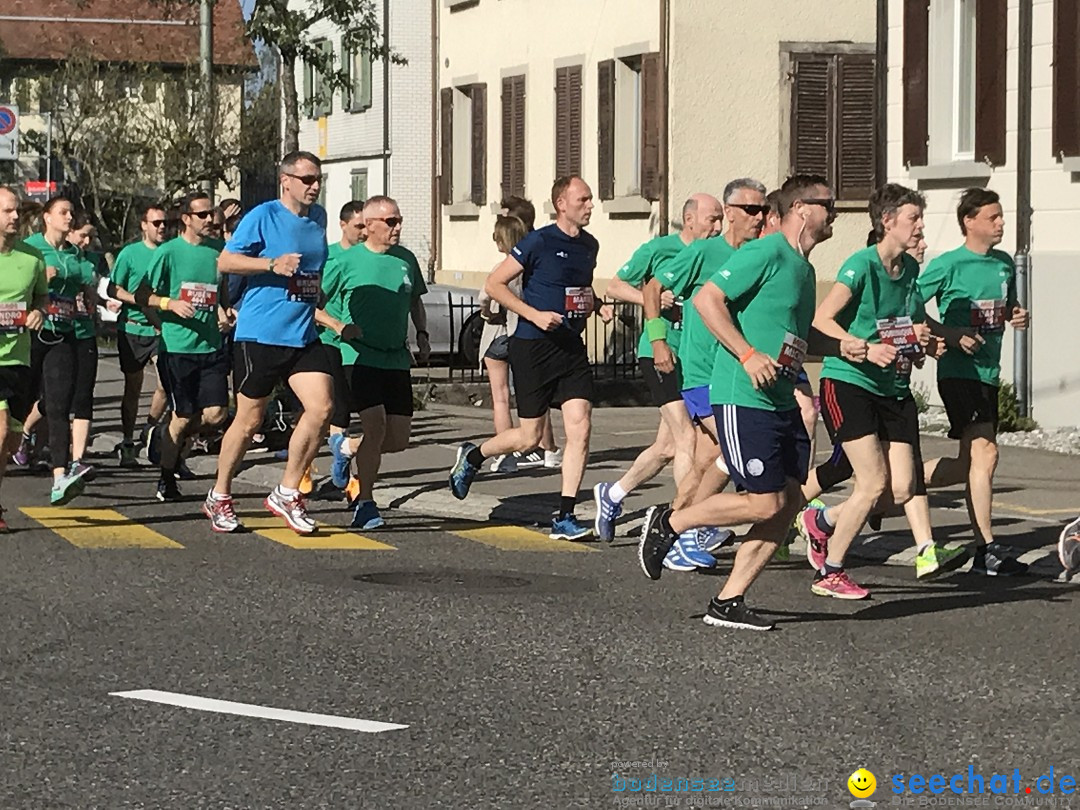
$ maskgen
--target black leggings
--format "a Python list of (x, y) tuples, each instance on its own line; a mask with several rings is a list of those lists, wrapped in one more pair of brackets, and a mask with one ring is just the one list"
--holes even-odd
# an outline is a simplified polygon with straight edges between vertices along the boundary
[(70, 462), (71, 442), (69, 415), (71, 410), (76, 381), (75, 358), (75, 338), (71, 332), (58, 334), (43, 330), (34, 334), (32, 339), (31, 360), (32, 388), (38, 393), (39, 407), (47, 420), (52, 468), (67, 468)]
[(72, 415), (74, 419), (92, 420), (94, 409), (94, 394), (98, 364), (98, 349), (96, 337), (92, 337), (76, 340), (74, 345), (75, 357), (75, 381), (72, 405)]

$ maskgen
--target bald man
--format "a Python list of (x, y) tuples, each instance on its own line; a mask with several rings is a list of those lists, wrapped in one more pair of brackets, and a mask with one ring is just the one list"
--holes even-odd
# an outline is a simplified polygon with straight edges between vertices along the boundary
[[(628, 471), (615, 483), (598, 483), (593, 490), (596, 507), (595, 530), (599, 537), (609, 542), (614, 538), (616, 521), (622, 510), (622, 502), (629, 493), (654, 477), (670, 463), (674, 462), (673, 473), (678, 484), (692, 468), (695, 443), (695, 430), (682, 399), (681, 370), (673, 361), (682, 332), (682, 300), (667, 292), (662, 295), (660, 312), (652, 317), (646, 316), (638, 347), (638, 362), (654, 403), (660, 411), (660, 421), (655, 441), (639, 454)], [(710, 194), (697, 193), (690, 196), (683, 205), (681, 231), (654, 238), (640, 246), (617, 273), (607, 290), (608, 296), (644, 307), (643, 289), (657, 274), (662, 266), (678, 255), (691, 243), (719, 235), (723, 221), (723, 208), (719, 200)], [(689, 559), (684, 561), (683, 570), (715, 565), (714, 558), (694, 545), (685, 549)], [(654, 359), (654, 341), (658, 354), (666, 355), (667, 361)]]

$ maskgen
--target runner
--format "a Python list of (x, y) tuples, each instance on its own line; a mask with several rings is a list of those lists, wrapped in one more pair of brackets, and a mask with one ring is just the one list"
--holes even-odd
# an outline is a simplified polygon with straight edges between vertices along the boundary
[(338, 260), (342, 253), (357, 245), (366, 238), (362, 201), (355, 200), (347, 203), (340, 210), (339, 221), (342, 234), (341, 239), (328, 247), (328, 256), (321, 283), (323, 307), (316, 312), (317, 331), (328, 352), (334, 370), (334, 405), (328, 442), (332, 455), (331, 477), (333, 485), (344, 491), (349, 484), (351, 461), (354, 451), (347, 437), (351, 414), (351, 400), (349, 381), (343, 366), (341, 346), (341, 333), (357, 329), (346, 323), (341, 299), (335, 295), (339, 280)]
[[(669, 293), (663, 311), (646, 309), (643, 329), (638, 346), (638, 362), (654, 403), (660, 412), (660, 422), (654, 442), (639, 454), (627, 472), (616, 482), (600, 482), (592, 489), (596, 506), (595, 533), (609, 543), (614, 539), (617, 518), (621, 515), (623, 499), (640, 485), (650, 480), (672, 461), (674, 480), (678, 486), (692, 469), (695, 449), (695, 430), (682, 399), (681, 370), (675, 357), (680, 345), (683, 301)], [(697, 240), (705, 240), (718, 235), (722, 227), (724, 214), (721, 202), (711, 195), (698, 193), (687, 199), (682, 208), (682, 228), (679, 232), (654, 238), (638, 248), (608, 286), (607, 295), (640, 306), (646, 304), (641, 288), (657, 276), (663, 266)], [(715, 558), (698, 547), (696, 532), (675, 546), (683, 556), (681, 570), (715, 566)]]
[[(352, 529), (372, 530), (385, 524), (372, 495), (383, 454), (405, 451), (410, 440), (413, 405), (408, 326), (411, 317), (417, 335), (417, 362), (425, 365), (430, 353), (426, 315), (421, 297), (428, 291), (417, 258), (400, 244), (403, 220), (397, 201), (385, 196), (374, 196), (365, 203), (363, 211), (367, 240), (338, 256), (337, 280), (327, 297), (343, 312), (343, 321), (354, 328), (342, 334), (341, 346), (342, 360), (348, 372), (353, 410), (358, 413), (363, 433), (355, 452), (360, 491), (353, 505)], [(346, 457), (354, 452), (352, 440), (344, 440), (338, 452)]]
[[(589, 186), (577, 175), (557, 179), (550, 198), (557, 213), (556, 222), (528, 234), (488, 279), (485, 289), (497, 303), (519, 315), (519, 322), (508, 351), (514, 376), (520, 426), (499, 434), (477, 446), (467, 441), (458, 448), (456, 461), (448, 480), (453, 497), (464, 499), (485, 458), (536, 447), (540, 443), (544, 418), (552, 406), (562, 409), (566, 438), (560, 504), (552, 524), (550, 538), (576, 540), (589, 536), (591, 529), (577, 520), (574, 511), (588, 456), (593, 391), (592, 376), (587, 350), (581, 335), (589, 316), (598, 308), (592, 284), (599, 244), (585, 229), (590, 220), (594, 200)], [(507, 284), (524, 273), (522, 299), (515, 296)]]
[[(53, 483), (49, 500), (54, 505), (64, 505), (81, 493), (85, 486), (84, 478), (71, 461), (71, 424), (69, 420), (76, 382), (74, 322), (78, 295), (86, 293), (77, 249), (66, 241), (72, 223), (73, 205), (65, 197), (54, 197), (47, 202), (43, 210), (44, 231), (28, 237), (24, 242), (41, 253), (45, 262), (50, 300), (44, 325), (31, 338), (31, 389), (46, 406), (44, 412), (47, 422)], [(24, 427), (23, 440), (29, 444), (29, 430)]]
[(974, 534), (974, 559), (972, 571), (990, 576), (1014, 576), (1026, 573), (1029, 567), (993, 538), (992, 517), (993, 478), (997, 463), (998, 390), (1000, 385), (1000, 359), (1005, 323), (1016, 329), (1027, 329), (1029, 313), (1017, 303), (1014, 263), (1008, 254), (993, 248), (1003, 240), (1005, 220), (997, 193), (974, 187), (963, 192), (956, 213), (965, 244), (932, 260), (918, 282), (925, 300), (937, 302), (942, 324), (941, 330), (950, 349), (937, 364), (938, 389), (950, 421), (949, 437), (960, 441), (959, 457), (932, 459), (925, 464), (925, 476), (928, 487), (945, 487), (965, 482), (968, 512)]
[(744, 595), (773, 555), (801, 503), (800, 483), (807, 477), (809, 442), (793, 394), (795, 378), (807, 352), (819, 354), (841, 351), (852, 360), (866, 355), (865, 340), (829, 341), (811, 330), (816, 288), (815, 270), (807, 258), (814, 247), (831, 236), (835, 209), (833, 194), (824, 177), (796, 174), (781, 186), (781, 232), (752, 241), (729, 257), (695, 297), (695, 305), (703, 322), (723, 345), (715, 357), (710, 393), (726, 465), (741, 493), (719, 493), (681, 511), (653, 506), (647, 514), (639, 546), (639, 564), (649, 578), (660, 578), (664, 559), (681, 532), (698, 526), (753, 524), (741, 543), (726, 584), (710, 604), (703, 620), (710, 625), (769, 631), (774, 625), (746, 606)]
[[(0, 185), (0, 485), (7, 465), (9, 452), (18, 441), (22, 424), (32, 405), (30, 358), (31, 337), (28, 330), (40, 329), (44, 321), (43, 313), (48, 304), (48, 293), (44, 260), (39, 252), (18, 242), (19, 204), (17, 195), (8, 187)], [(8, 527), (0, 505), (0, 532), (8, 532)]]
[[(118, 254), (111, 275), (110, 295), (123, 302), (117, 325), (117, 344), (120, 368), (124, 376), (124, 390), (121, 406), (122, 443), (118, 451), (120, 467), (136, 467), (139, 448), (134, 438), (145, 369), (157, 353), (160, 322), (156, 313), (148, 315), (137, 305), (134, 292), (147, 282), (147, 273), (155, 250), (163, 243), (166, 223), (164, 209), (151, 203), (143, 209), (140, 215), (141, 240), (125, 246)], [(162, 418), (166, 405), (165, 392), (159, 379), (151, 399), (145, 431), (146, 436)]]
[(213, 209), (209, 195), (204, 192), (193, 192), (182, 198), (180, 205), (182, 228), (180, 236), (155, 250), (148, 274), (148, 281), (154, 292), (148, 299), (148, 306), (160, 311), (162, 324), (159, 369), (172, 409), (171, 421), (162, 432), (160, 474), (155, 495), (159, 501), (175, 501), (181, 498), (178, 480), (184, 444), (202, 429), (213, 430), (225, 422), (229, 400), (229, 365), (222, 347), (222, 332), (228, 328), (228, 318), (218, 299), (219, 280), (217, 266), (223, 243), (211, 237)]
[(265, 508), (284, 519), (295, 532), (309, 534), (316, 530), (298, 485), (321, 445), (331, 415), (333, 399), (332, 365), (315, 331), (314, 314), (320, 293), (320, 277), (327, 255), (325, 210), (316, 204), (322, 180), (320, 159), (308, 152), (294, 152), (283, 157), (279, 173), (281, 192), (279, 199), (259, 205), (243, 217), (233, 237), (220, 254), (218, 267), (221, 272), (248, 275), (249, 282), (235, 327), (235, 363), (240, 384), (236, 392), (237, 412), (223, 439), (218, 462), (217, 479), (202, 507), (215, 532), (234, 532), (243, 527), (234, 510), (230, 486), (252, 437), (260, 428), (270, 396), (278, 384), (286, 381), (304, 408), (290, 439), (287, 463), (281, 482), (264, 500)]
[(98, 365), (98, 353), (96, 327), (97, 291), (101, 275), (101, 264), (103, 257), (88, 250), (96, 234), (96, 230), (83, 210), (74, 214), (68, 241), (77, 248), (83, 286), (83, 290), (76, 298), (76, 314), (74, 322), (75, 348), (75, 387), (72, 405), (72, 420), (71, 425), (73, 468), (89, 482), (96, 478), (96, 470), (85, 462), (93, 416), (94, 396)]

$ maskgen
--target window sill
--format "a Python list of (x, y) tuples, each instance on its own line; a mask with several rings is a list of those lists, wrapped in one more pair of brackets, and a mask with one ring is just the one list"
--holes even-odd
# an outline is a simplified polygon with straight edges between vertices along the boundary
[(908, 173), (911, 178), (918, 181), (981, 180), (989, 179), (993, 173), (993, 167), (985, 163), (970, 161), (957, 161), (954, 162), (921, 166), (912, 166), (908, 167)]
[(451, 11), (462, 10), (479, 4), (479, 0), (443, 0), (443, 6)]
[(478, 220), (480, 215), (481, 207), (471, 202), (466, 201), (443, 206), (443, 212), (452, 219), (473, 219)]
[(610, 215), (646, 217), (650, 216), (652, 212), (652, 203), (639, 195), (630, 195), (603, 201), (602, 205), (604, 212)]
[(1067, 172), (1080, 173), (1080, 157), (1076, 156), (1071, 157), (1064, 157), (1061, 162), (1062, 169)]

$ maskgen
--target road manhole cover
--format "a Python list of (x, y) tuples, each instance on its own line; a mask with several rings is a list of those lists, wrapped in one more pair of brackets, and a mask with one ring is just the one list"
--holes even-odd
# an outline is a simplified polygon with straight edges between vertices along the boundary
[(481, 572), (464, 572), (444, 571), (442, 572), (379, 572), (354, 575), (353, 579), (360, 583), (408, 589), (479, 592), (504, 591), (526, 588), (534, 583), (527, 577)]

